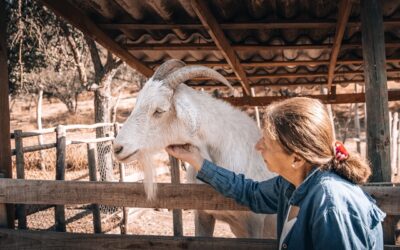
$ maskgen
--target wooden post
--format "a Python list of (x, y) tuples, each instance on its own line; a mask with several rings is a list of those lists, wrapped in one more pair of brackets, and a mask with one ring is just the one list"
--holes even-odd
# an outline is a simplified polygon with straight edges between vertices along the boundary
[[(59, 124), (56, 130), (56, 180), (65, 180), (65, 167), (66, 147), (66, 131), (64, 126), (60, 125)], [(56, 231), (66, 232), (65, 215), (65, 206), (63, 205), (56, 205), (55, 210), (55, 217)]]
[[(182, 214), (182, 209), (173, 209), (173, 226), (174, 236), (183, 236)], [(174, 158), (176, 157), (169, 156), (171, 168), (171, 182), (174, 184), (179, 184), (180, 182), (180, 174), (179, 169), (180, 165), (178, 159)]]
[[(395, 176), (396, 174), (398, 179), (400, 174), (400, 158), (399, 160), (400, 156), (400, 135), (396, 142), (397, 144), (397, 152), (395, 152), (397, 156), (396, 159), (396, 167)], [(399, 124), (399, 131), (400, 129), (400, 122)]]
[(398, 124), (399, 120), (399, 116), (398, 112), (393, 112), (392, 118), (393, 117), (391, 129), (392, 132), (391, 133), (392, 140), (391, 141), (392, 145), (391, 146), (392, 151), (391, 154), (391, 165), (392, 175), (396, 175), (397, 173), (397, 151), (398, 141), (399, 129)]
[[(11, 144), (10, 141), (10, 122), (9, 99), (9, 84), (7, 58), (7, 44), (6, 40), (7, 36), (6, 27), (7, 27), (6, 18), (6, 1), (0, 1), (0, 113), (1, 115), (0, 124), (0, 174), (5, 178), (12, 178)], [(0, 227), (5, 227), (14, 228), (14, 206), (10, 205), (0, 204)]]
[[(378, 0), (362, 0), (360, 9), (362, 25), (362, 41), (364, 68), (365, 92), (367, 118), (366, 122), (367, 126), (366, 136), (367, 142), (367, 154), (372, 167), (372, 173), (371, 182), (391, 182), (390, 152), (390, 135), (388, 107), (387, 77), (386, 73), (384, 32), (382, 11), (381, 4), (382, 2)], [(384, 240), (384, 244), (394, 244), (394, 238), (395, 228), (398, 218), (387, 216), (383, 224)]]
[[(41, 87), (38, 92), (37, 103), (36, 111), (37, 129), (40, 130), (42, 129), (42, 110), (43, 94), (43, 90)], [(43, 172), (45, 169), (44, 158), (45, 160), (45, 154), (43, 150), (41, 150), (39, 151), (40, 155), (40, 167)], [(41, 134), (39, 135), (38, 136), (38, 141), (39, 145), (43, 145), (44, 144), (43, 135)]]
[[(260, 127), (261, 129), (261, 124), (259, 110), (258, 106), (256, 106), (254, 107), (255, 111), (256, 121), (259, 129)], [(251, 88), (251, 96), (253, 97), (257, 96), (255, 94), (254, 88)]]
[[(89, 173), (89, 180), (92, 181), (97, 181), (97, 156), (96, 143), (88, 143), (87, 146), (88, 161)], [(92, 204), (93, 214), (93, 220), (94, 232), (96, 233), (100, 233), (102, 232), (101, 223), (101, 216), (99, 206), (98, 204)]]
[[(129, 225), (129, 208), (125, 207), (123, 207), (123, 222), (121, 226), (121, 234), (127, 234)], [(120, 182), (124, 182), (125, 180), (125, 164), (120, 162), (118, 163), (119, 167)], [(119, 125), (118, 123), (114, 123), (114, 137), (116, 137), (118, 135), (119, 131)]]
[[(355, 109), (354, 126), (355, 126), (357, 142), (356, 141), (357, 147), (357, 151), (360, 155), (361, 153), (361, 142), (360, 133), (361, 135), (360, 127), (360, 123), (359, 112), (358, 107), (359, 109), (358, 103), (355, 103)], [(355, 93), (357, 93), (357, 85), (355, 82)]]
[(365, 89), (365, 94), (367, 110), (367, 124), (368, 158), (373, 168), (371, 182), (391, 182), (390, 156), (390, 144), (388, 106), (387, 78), (385, 66), (385, 49), (383, 19), (381, 5), (381, 1), (377, 0), (361, 0), (362, 42), (364, 67)]
[[(20, 179), (25, 179), (24, 166), (24, 152), (23, 145), (22, 130), (15, 130), (14, 133), (15, 142), (16, 158), (16, 170), (17, 178)], [(17, 205), (16, 206), (16, 213), (18, 221), (18, 229), (27, 229), (26, 212), (26, 205), (24, 204), (19, 204)]]

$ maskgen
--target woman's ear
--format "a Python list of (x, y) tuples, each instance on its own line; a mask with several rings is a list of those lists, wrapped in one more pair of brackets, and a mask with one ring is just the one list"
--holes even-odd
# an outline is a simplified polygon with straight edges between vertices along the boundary
[(291, 167), (297, 170), (298, 169), (302, 168), (306, 163), (307, 162), (304, 158), (300, 156), (295, 153), (293, 153), (292, 158), (292, 162)]

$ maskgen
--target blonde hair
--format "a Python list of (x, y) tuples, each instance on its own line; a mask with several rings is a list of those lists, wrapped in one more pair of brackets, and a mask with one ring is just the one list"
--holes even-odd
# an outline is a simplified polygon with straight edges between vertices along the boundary
[(361, 158), (358, 154), (351, 152), (346, 160), (342, 161), (338, 161), (335, 157), (334, 147), (333, 145), (335, 141), (332, 124), (326, 108), (319, 100), (303, 97), (296, 97), (273, 103), (267, 107), (265, 117), (264, 134), (273, 140), (277, 141), (288, 154), (295, 153), (302, 157), (308, 162), (325, 170), (332, 170), (339, 175), (352, 182), (358, 184), (362, 184), (366, 182), (371, 174), (371, 170), (367, 162)]

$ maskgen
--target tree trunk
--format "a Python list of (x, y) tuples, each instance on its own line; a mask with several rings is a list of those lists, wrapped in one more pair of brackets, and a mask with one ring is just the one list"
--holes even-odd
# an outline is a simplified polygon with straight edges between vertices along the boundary
[[(113, 181), (113, 171), (112, 150), (110, 142), (104, 142), (100, 143), (97, 143), (98, 161), (98, 165), (100, 173), (101, 181)], [(94, 108), (95, 106), (95, 123), (101, 123), (110, 122), (110, 107), (109, 109), (110, 101), (109, 94), (110, 88), (101, 88), (95, 91)], [(107, 128), (101, 127), (96, 129), (96, 137), (99, 138), (108, 136), (110, 134), (111, 130)]]

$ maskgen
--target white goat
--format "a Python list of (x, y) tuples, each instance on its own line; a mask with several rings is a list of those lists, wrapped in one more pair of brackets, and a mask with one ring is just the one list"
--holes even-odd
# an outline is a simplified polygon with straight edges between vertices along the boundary
[[(265, 180), (270, 178), (274, 175), (268, 171), (261, 156), (254, 148), (257, 140), (261, 138), (261, 134), (255, 122), (248, 115), (225, 102), (214, 98), (206, 93), (197, 91), (182, 83), (196, 77), (208, 77), (220, 81), (233, 89), (226, 79), (216, 71), (203, 66), (186, 66), (180, 60), (169, 60), (160, 66), (152, 77), (147, 82), (138, 95), (135, 107), (130, 116), (123, 126), (114, 142), (114, 149), (117, 159), (123, 162), (129, 162), (135, 159), (144, 164), (145, 178), (145, 189), (149, 198), (155, 198), (155, 190), (153, 179), (154, 169), (151, 165), (150, 156), (169, 145), (190, 143), (198, 147), (203, 157), (212, 161), (218, 165), (238, 173), (243, 173), (246, 177), (256, 180)], [(233, 233), (238, 237), (273, 237), (275, 233), (275, 219), (271, 216), (265, 221), (266, 216), (249, 212), (225, 211), (196, 211), (195, 222), (196, 236), (212, 236), (216, 219), (220, 219), (228, 223)], [(196, 181), (193, 169), (187, 178), (191, 182)], [(270, 224), (264, 228), (264, 221)]]

